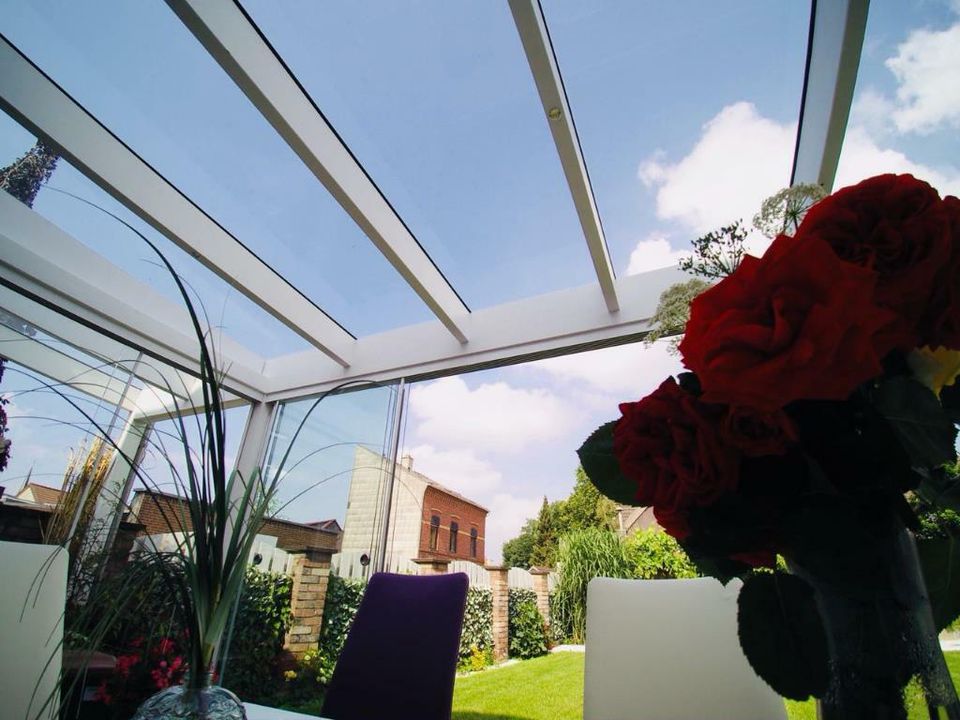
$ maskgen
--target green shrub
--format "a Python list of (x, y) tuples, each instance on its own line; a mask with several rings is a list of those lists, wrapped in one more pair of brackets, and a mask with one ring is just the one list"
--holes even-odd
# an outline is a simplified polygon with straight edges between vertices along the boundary
[(672, 536), (660, 530), (650, 529), (634, 533), (623, 541), (623, 554), (632, 571), (633, 577), (640, 579), (692, 578), (697, 576), (696, 568), (683, 550)]
[(556, 619), (563, 632), (575, 642), (583, 642), (585, 638), (587, 584), (595, 577), (631, 578), (633, 574), (630, 565), (626, 559), (619, 539), (615, 532), (596, 528), (590, 528), (569, 533), (561, 538), (558, 554), (557, 568), (559, 577), (555, 590)]
[(518, 588), (510, 588), (508, 594), (509, 640), (508, 651), (510, 657), (525, 659), (541, 656), (548, 652), (548, 640), (545, 624), (536, 604), (536, 594), (530, 590)]
[(331, 669), (338, 658), (363, 596), (367, 583), (362, 580), (344, 579), (331, 573), (329, 577), (318, 650), (323, 657), (323, 662), (328, 664)]
[(255, 702), (272, 696), (268, 689), (272, 686), (279, 685), (279, 671), (277, 661), (283, 650), (284, 637), (291, 624), (291, 599), (292, 579), (288, 576), (276, 573), (262, 572), (251, 566), (247, 569), (244, 586), (230, 643), (228, 660), (223, 679), (223, 684), (246, 701)]
[(469, 587), (467, 594), (467, 599), (460, 640), (459, 655), (462, 663), (472, 657), (474, 647), (480, 653), (490, 652), (492, 658), (493, 641), (492, 636), (492, 591), (487, 588)]

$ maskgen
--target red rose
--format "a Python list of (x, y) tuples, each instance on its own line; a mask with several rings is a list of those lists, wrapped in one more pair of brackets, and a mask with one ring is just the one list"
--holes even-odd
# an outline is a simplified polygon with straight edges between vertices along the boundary
[(928, 345), (933, 348), (944, 347), (954, 350), (960, 350), (960, 199), (948, 195), (942, 202), (942, 208), (947, 218), (951, 243), (951, 256), (943, 276), (933, 289), (934, 292), (925, 317), (921, 323), (921, 336), (919, 345)]
[(721, 437), (748, 457), (757, 457), (771, 455), (782, 455), (799, 440), (797, 429), (791, 419), (781, 410), (766, 412), (743, 406), (735, 406), (729, 408), (720, 425)]
[(778, 236), (760, 260), (747, 255), (734, 273), (692, 301), (690, 319), (679, 347), (686, 366), (696, 373), (703, 388), (703, 401), (774, 411), (797, 399), (844, 399), (861, 383), (881, 373), (880, 359), (892, 348), (889, 328), (896, 316), (872, 303), (876, 277), (872, 271), (841, 261), (822, 239), (798, 236)]
[(827, 242), (841, 259), (874, 270), (878, 276), (875, 298), (876, 304), (895, 311), (903, 321), (897, 326), (898, 344), (907, 351), (918, 344), (918, 323), (925, 313), (932, 292), (940, 283), (939, 279), (951, 254), (948, 221), (938, 194), (930, 185), (909, 175), (886, 174), (871, 178), (856, 185), (839, 190), (810, 209), (797, 232), (799, 237), (817, 237)]
[(649, 396), (639, 401), (620, 405), (622, 416), (614, 430), (614, 450), (623, 474), (637, 483), (637, 505), (653, 506), (659, 522), (673, 534), (685, 535), (683, 513), (686, 508), (711, 504), (724, 494), (735, 490), (737, 483), (738, 454), (723, 442), (717, 429), (723, 409), (707, 406), (678, 386), (673, 378), (668, 378)]

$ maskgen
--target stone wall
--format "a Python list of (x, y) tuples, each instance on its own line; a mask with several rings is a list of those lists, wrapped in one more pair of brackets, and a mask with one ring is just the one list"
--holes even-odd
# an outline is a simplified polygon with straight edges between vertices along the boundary
[(302, 657), (306, 652), (317, 648), (319, 641), (330, 571), (331, 552), (326, 550), (308, 549), (290, 552), (296, 557), (293, 561), (293, 582), (291, 596), (292, 625), (285, 639), (284, 647), (296, 657)]

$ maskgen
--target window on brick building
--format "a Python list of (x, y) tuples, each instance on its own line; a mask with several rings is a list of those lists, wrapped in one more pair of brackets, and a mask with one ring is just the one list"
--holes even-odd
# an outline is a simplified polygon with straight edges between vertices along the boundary
[(473, 558), (477, 558), (478, 530), (475, 528), (471, 528), (470, 533), (470, 556)]
[(433, 515), (431, 519), (429, 535), (429, 549), (436, 551), (438, 544), (438, 536), (440, 520), (439, 516)]
[(458, 535), (459, 527), (457, 522), (453, 521), (450, 525), (449, 553), (457, 553), (457, 539)]

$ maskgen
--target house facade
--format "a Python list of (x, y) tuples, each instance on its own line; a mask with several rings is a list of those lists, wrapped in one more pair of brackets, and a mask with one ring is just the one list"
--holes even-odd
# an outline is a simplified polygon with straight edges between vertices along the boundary
[[(394, 569), (413, 559), (436, 558), (454, 560), (465, 560), (483, 564), (485, 560), (485, 524), (488, 510), (474, 501), (446, 487), (413, 469), (413, 458), (407, 455), (397, 464), (388, 531), (386, 568)], [(378, 521), (389, 474), (389, 460), (375, 452), (357, 445), (355, 453), (341, 548), (342, 553), (372, 554), (382, 532)]]
[[(173, 494), (137, 489), (134, 493), (128, 520), (143, 525), (142, 535), (159, 535), (175, 532), (192, 531), (192, 524), (185, 499)], [(276, 547), (282, 550), (300, 550), (306, 548), (326, 550), (336, 552), (340, 549), (341, 529), (337, 520), (326, 520), (310, 523), (300, 523), (278, 518), (267, 518), (257, 534), (276, 538)]]

